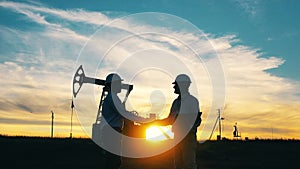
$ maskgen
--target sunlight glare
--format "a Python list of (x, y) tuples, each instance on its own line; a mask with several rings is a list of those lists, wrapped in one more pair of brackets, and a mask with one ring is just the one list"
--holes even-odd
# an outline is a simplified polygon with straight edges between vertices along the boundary
[(173, 134), (171, 130), (171, 126), (152, 126), (148, 128), (147, 127), (146, 134), (146, 139), (150, 141), (161, 141), (169, 139), (173, 139), (174, 134)]

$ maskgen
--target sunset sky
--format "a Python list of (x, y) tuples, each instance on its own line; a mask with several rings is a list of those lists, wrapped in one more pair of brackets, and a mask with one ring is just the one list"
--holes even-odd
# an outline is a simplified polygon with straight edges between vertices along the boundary
[[(172, 83), (178, 73), (188, 73), (192, 79), (191, 93), (199, 99), (204, 119), (198, 133), (198, 139), (208, 139), (217, 116), (217, 109), (221, 109), (223, 120), (223, 137), (232, 138), (233, 125), (237, 122), (239, 130), (243, 137), (256, 138), (291, 138), (300, 139), (300, 70), (299, 66), (300, 22), (300, 2), (296, 0), (226, 0), (222, 1), (212, 0), (135, 0), (129, 1), (113, 0), (69, 1), (49, 0), (45, 1), (24, 0), (20, 1), (0, 1), (0, 78), (0, 135), (50, 136), (51, 110), (55, 112), (55, 125), (54, 136), (59, 137), (69, 137), (70, 125), (73, 75), (79, 65), (83, 65), (86, 75), (103, 79), (110, 71), (118, 72), (124, 79), (124, 83), (130, 83), (135, 86), (126, 105), (129, 110), (135, 110), (145, 117), (150, 113), (157, 113), (160, 118), (167, 116), (172, 100), (177, 97), (173, 92)], [(78, 137), (86, 137), (90, 135), (90, 128), (95, 119), (101, 87), (84, 84), (75, 102), (73, 136)]]

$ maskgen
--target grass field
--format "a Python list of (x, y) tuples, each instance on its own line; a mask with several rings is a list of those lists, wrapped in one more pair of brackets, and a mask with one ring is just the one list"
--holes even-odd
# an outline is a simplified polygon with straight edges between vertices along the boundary
[[(103, 168), (101, 159), (101, 149), (89, 139), (59, 139), (24, 137), (7, 137), (1, 136), (0, 139), (1, 160), (0, 169), (22, 169), (26, 168), (35, 169), (99, 169)], [(296, 169), (300, 168), (300, 141), (290, 140), (260, 140), (238, 141), (208, 141), (198, 145), (197, 156), (198, 169), (286, 169)], [(172, 167), (172, 151), (154, 157), (141, 159), (124, 159), (123, 169), (167, 169)]]

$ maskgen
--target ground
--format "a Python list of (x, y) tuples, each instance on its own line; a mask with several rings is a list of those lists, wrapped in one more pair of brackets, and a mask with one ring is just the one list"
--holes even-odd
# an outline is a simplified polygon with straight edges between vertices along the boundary
[[(1, 160), (0, 169), (28, 168), (33, 169), (89, 169), (96, 168), (101, 169), (102, 162), (101, 149), (89, 139), (79, 139), (55, 138), (57, 139), (45, 138), (15, 137), (0, 137)], [(237, 141), (228, 140), (224, 141), (208, 141), (198, 145), (197, 154), (198, 169), (269, 169), (279, 168), (277, 169), (300, 168), (299, 158), (300, 146), (300, 141), (292, 140), (259, 140)], [(168, 169), (172, 167), (172, 151), (154, 157), (141, 159), (124, 159), (123, 169)]]

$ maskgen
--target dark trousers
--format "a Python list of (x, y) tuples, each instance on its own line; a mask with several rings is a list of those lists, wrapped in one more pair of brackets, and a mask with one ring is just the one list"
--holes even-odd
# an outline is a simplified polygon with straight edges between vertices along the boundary
[[(107, 169), (119, 169), (121, 165), (121, 156), (118, 155), (105, 150), (103, 150), (103, 154), (104, 168)], [(103, 142), (105, 144), (110, 144), (113, 142), (114, 142), (114, 146), (121, 150), (121, 136), (113, 137), (108, 133), (109, 131), (105, 126), (103, 129), (103, 137), (104, 135)], [(115, 130), (121, 134), (121, 132), (122, 132), (120, 128), (114, 128), (114, 130)]]
[(174, 147), (174, 161), (175, 169), (197, 169), (196, 158), (197, 141), (196, 138), (196, 132), (190, 132)]

